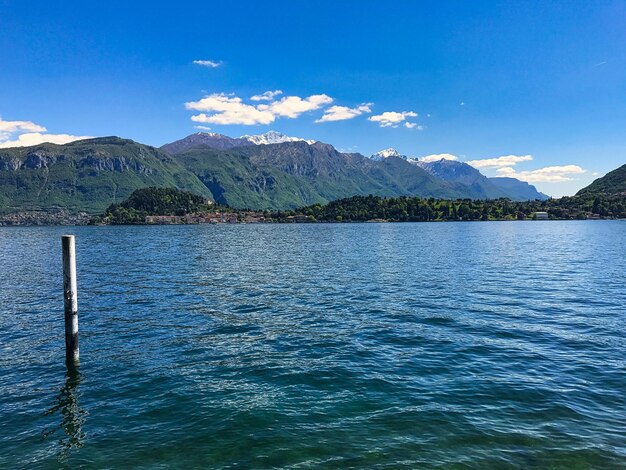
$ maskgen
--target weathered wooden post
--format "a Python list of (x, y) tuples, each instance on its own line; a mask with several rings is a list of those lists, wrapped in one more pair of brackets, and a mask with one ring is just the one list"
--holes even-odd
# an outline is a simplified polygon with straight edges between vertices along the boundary
[(62, 240), (63, 268), (64, 288), (65, 331), (66, 357), (66, 362), (68, 366), (77, 366), (79, 362), (78, 320), (77, 293), (76, 265), (75, 248), (75, 237), (72, 235), (63, 235)]

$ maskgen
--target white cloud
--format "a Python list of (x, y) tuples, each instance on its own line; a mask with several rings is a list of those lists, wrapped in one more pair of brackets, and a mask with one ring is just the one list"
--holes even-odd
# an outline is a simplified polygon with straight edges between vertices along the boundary
[(517, 172), (514, 168), (508, 167), (499, 168), (497, 171), (498, 176), (511, 177), (531, 183), (557, 183), (571, 181), (573, 180), (572, 175), (582, 174), (587, 171), (576, 165), (564, 165), (562, 166), (553, 166), (541, 168), (534, 170)]
[(402, 112), (383, 112), (382, 114), (369, 117), (368, 120), (378, 123), (382, 127), (397, 127), (401, 123), (405, 121), (409, 117), (417, 117), (417, 113), (410, 111), (406, 111)]
[(217, 93), (206, 96), (198, 101), (185, 103), (185, 107), (190, 110), (202, 111), (216, 113), (209, 115), (203, 113), (195, 115), (191, 117), (192, 121), (200, 123), (208, 123), (225, 125), (230, 124), (242, 124), (246, 125), (263, 124), (271, 124), (275, 119), (274, 114), (268, 111), (262, 111), (251, 105), (243, 103), (241, 98), (234, 96), (230, 96), (223, 93)]
[(19, 135), (17, 139), (0, 142), (0, 148), (19, 147), (37, 145), (43, 143), (65, 144), (73, 141), (92, 138), (89, 136), (79, 136), (64, 134), (44, 134), (36, 132), (38, 133), (26, 133)]
[(594, 172), (593, 171), (592, 176), (600, 176), (600, 173), (596, 172)]
[(282, 116), (290, 118), (296, 118), (303, 113), (309, 111), (316, 110), (327, 104), (333, 103), (333, 99), (327, 95), (323, 94), (319, 94), (317, 95), (312, 95), (304, 99), (297, 96), (288, 96), (268, 104), (258, 105), (259, 110), (272, 112), (271, 113), (276, 116)]
[(59, 144), (63, 144), (78, 140), (92, 138), (89, 136), (78, 136), (66, 134), (46, 134), (46, 127), (39, 125), (31, 121), (5, 121), (0, 118), (0, 148), (18, 147), (36, 145), (46, 142)]
[(361, 105), (351, 108), (344, 106), (332, 106), (326, 110), (321, 118), (315, 121), (316, 123), (336, 121), (348, 120), (363, 114), (371, 112), (371, 107), (374, 103), (362, 103)]
[(255, 101), (271, 101), (277, 96), (283, 94), (282, 90), (275, 90), (273, 91), (267, 91), (259, 95), (255, 95), (250, 98), (250, 100)]
[(458, 161), (458, 157), (454, 155), (446, 153), (442, 154), (434, 154), (423, 157), (419, 159), (419, 161), (428, 163), (431, 162), (439, 161), (443, 159), (444, 160)]
[(0, 118), (0, 139), (2, 135), (6, 136), (16, 132), (46, 132), (46, 127), (38, 125), (30, 121), (5, 121)]
[(196, 125), (195, 128), (200, 130), (207, 131), (211, 130), (211, 128), (207, 126), (200, 125)]
[(250, 125), (260, 124), (264, 125), (272, 123), (279, 117), (296, 118), (305, 112), (318, 109), (327, 104), (331, 103), (334, 99), (324, 94), (314, 95), (304, 98), (296, 96), (289, 96), (276, 101), (257, 105), (244, 103), (240, 97), (219, 93), (213, 93), (199, 100), (185, 103), (186, 109), (203, 112), (191, 117), (192, 121), (205, 124), (207, 123), (225, 125), (231, 124)]
[(498, 169), (510, 167), (515, 166), (517, 163), (534, 160), (531, 155), (516, 156), (518, 155), (509, 155), (507, 156), (502, 156), (495, 158), (484, 159), (478, 160), (472, 160), (465, 162), (474, 167), (479, 169), (486, 168), (494, 168)]
[(203, 60), (194, 60), (193, 62), (194, 64), (209, 68), (216, 68), (221, 66), (222, 62), (221, 61)]

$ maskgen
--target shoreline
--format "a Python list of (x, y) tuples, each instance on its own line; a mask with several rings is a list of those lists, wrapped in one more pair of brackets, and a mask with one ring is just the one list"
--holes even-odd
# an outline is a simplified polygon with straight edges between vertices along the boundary
[(100, 223), (75, 223), (69, 222), (47, 223), (42, 222), (30, 223), (4, 223), (0, 218), (0, 228), (19, 227), (119, 227), (124, 226), (147, 227), (180, 226), (208, 226), (225, 225), (229, 226), (242, 225), (316, 225), (322, 224), (326, 225), (330, 224), (337, 225), (364, 224), (402, 224), (413, 223), (417, 224), (434, 223), (485, 223), (494, 222), (498, 223), (505, 222), (554, 222), (567, 221), (572, 222), (577, 221), (581, 222), (590, 221), (626, 221), (626, 218), (598, 218), (576, 219), (557, 218), (542, 220), (528, 219), (505, 219), (483, 220), (478, 219), (468, 220), (439, 220), (417, 221), (379, 220), (357, 220), (335, 221), (311, 221), (301, 222), (285, 221), (243, 222), (199, 223), (130, 223), (122, 224)]

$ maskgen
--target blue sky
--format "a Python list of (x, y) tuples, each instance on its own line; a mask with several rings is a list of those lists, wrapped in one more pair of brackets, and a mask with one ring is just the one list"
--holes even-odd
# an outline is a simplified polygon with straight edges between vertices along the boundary
[[(551, 196), (571, 194), (604, 173), (626, 163), (626, 1), (523, 2), (412, 1), (272, 2), (32, 2), (0, 0), (0, 143), (48, 137), (117, 135), (158, 146), (197, 131), (197, 125), (232, 136), (275, 130), (333, 144), (339, 149), (367, 154), (392, 146), (413, 158), (443, 153), (475, 164), (487, 175), (511, 175), (526, 179)], [(253, 101), (250, 97), (281, 89), (271, 100)], [(216, 67), (193, 61), (216, 61)]]

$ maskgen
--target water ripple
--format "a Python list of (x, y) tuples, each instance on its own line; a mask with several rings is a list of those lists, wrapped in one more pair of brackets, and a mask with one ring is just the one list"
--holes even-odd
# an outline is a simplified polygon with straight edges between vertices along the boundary
[[(38, 228), (0, 228), (0, 468), (66, 467), (121, 468), (189, 467), (242, 468), (626, 468), (626, 338), (622, 329), (626, 321), (626, 224), (618, 222), (481, 223)], [(60, 270), (60, 234), (69, 231), (77, 235), (82, 362), (78, 372), (67, 372), (63, 363), (63, 321)]]

